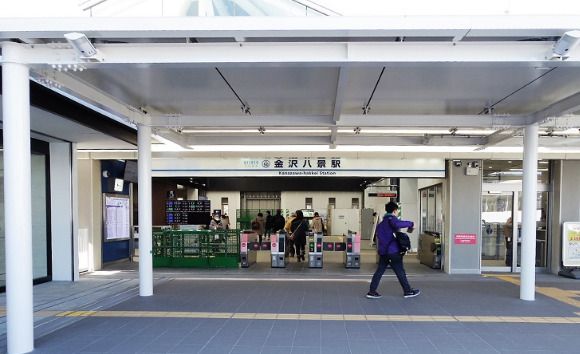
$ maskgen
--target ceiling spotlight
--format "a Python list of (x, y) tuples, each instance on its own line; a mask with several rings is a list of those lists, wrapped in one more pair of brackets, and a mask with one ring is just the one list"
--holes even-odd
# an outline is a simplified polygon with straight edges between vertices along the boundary
[(359, 135), (361, 132), (361, 128), (359, 127), (355, 127), (354, 129), (354, 133), (355, 135)]
[(76, 32), (72, 32), (70, 33), (66, 33), (64, 36), (66, 39), (73, 47), (79, 56), (86, 59), (93, 58), (98, 55), (98, 51), (86, 36), (85, 34)]
[(453, 136), (455, 136), (457, 132), (458, 128), (457, 130), (457, 127), (449, 129), (450, 134)]
[(573, 30), (564, 33), (562, 37), (554, 44), (552, 51), (552, 59), (557, 59), (564, 60), (568, 58), (570, 52), (580, 41), (580, 30)]
[(258, 132), (262, 135), (264, 135), (266, 131), (266, 129), (262, 126), (261, 125), (258, 129)]

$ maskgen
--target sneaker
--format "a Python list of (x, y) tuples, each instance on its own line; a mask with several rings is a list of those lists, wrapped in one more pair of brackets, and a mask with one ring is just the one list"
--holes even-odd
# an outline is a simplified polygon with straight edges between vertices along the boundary
[(373, 299), (377, 299), (382, 298), (382, 294), (381, 296), (378, 292), (374, 291), (375, 292), (369, 292), (366, 294), (366, 298)]
[(419, 289), (411, 289), (411, 291), (409, 292), (405, 292), (404, 294), (404, 298), (410, 298), (418, 296), (421, 293)]

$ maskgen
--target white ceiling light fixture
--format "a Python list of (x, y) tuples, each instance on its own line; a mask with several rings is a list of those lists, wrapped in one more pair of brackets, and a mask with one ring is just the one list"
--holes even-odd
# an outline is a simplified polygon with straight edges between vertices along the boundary
[(65, 39), (70, 43), (81, 59), (88, 60), (102, 61), (102, 59), (99, 55), (99, 51), (95, 47), (90, 41), (85, 34), (77, 32), (72, 32), (64, 34)]

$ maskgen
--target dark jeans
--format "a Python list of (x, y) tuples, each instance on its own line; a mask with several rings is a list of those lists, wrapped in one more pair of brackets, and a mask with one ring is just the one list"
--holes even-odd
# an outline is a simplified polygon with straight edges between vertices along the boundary
[(286, 257), (293, 257), (295, 253), (294, 245), (294, 241), (289, 239), (290, 238), (286, 238), (285, 258)]
[(403, 265), (403, 256), (399, 254), (390, 254), (388, 255), (380, 255), (379, 262), (377, 269), (374, 274), (370, 286), (370, 292), (374, 292), (378, 287), (381, 279), (389, 263), (394, 271), (403, 290), (406, 293), (411, 291), (411, 288), (408, 282), (405, 271)]
[(298, 240), (298, 238), (295, 242), (296, 251), (297, 257), (297, 259), (300, 259), (300, 257), (304, 258), (305, 254), (305, 240)]

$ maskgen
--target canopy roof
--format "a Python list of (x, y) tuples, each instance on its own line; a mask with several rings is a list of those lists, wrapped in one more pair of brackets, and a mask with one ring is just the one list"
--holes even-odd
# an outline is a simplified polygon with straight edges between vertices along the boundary
[[(565, 32), (577, 29), (580, 16), (543, 17), (492, 16), (488, 17), (412, 17), (366, 18), (331, 17), (303, 18), (104, 18), (65, 19), (5, 19), (0, 25), (0, 39), (26, 43), (21, 61), (31, 64), (33, 79), (77, 97), (81, 101), (120, 117), (130, 124), (152, 124), (157, 135), (188, 149), (196, 150), (220, 146), (285, 145), (290, 152), (297, 146), (343, 150), (401, 146), (432, 151), (446, 147), (465, 147), (465, 151), (487, 150), (494, 146), (521, 147), (521, 127), (536, 122), (542, 124), (540, 146), (560, 151), (580, 151), (580, 119), (575, 115), (580, 109), (580, 51), (571, 50), (567, 58), (554, 58), (553, 45)], [(91, 39), (99, 53), (82, 59), (64, 39), (64, 33), (81, 32)]]

